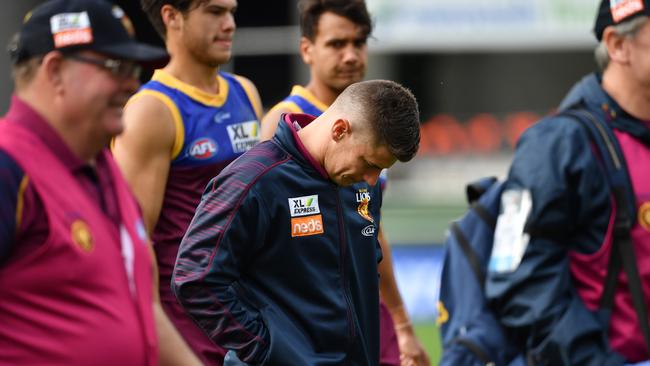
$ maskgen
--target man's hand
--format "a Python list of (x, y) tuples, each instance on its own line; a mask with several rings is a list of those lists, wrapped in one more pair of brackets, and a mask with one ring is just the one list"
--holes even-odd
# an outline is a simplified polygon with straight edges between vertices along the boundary
[(397, 335), (400, 352), (400, 360), (401, 366), (430, 366), (431, 364), (428, 356), (422, 345), (416, 336), (412, 324), (409, 322), (399, 324), (395, 324), (396, 334)]

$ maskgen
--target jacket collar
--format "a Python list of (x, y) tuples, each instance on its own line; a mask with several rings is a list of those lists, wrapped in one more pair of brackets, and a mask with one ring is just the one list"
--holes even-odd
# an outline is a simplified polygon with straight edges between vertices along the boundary
[(288, 114), (283, 114), (278, 124), (278, 128), (274, 137), (274, 141), (280, 145), (284, 149), (302, 166), (307, 170), (314, 171), (323, 179), (329, 180), (329, 176), (322, 166), (307, 150), (300, 139), (298, 131), (313, 121), (316, 117), (306, 114), (290, 113)]

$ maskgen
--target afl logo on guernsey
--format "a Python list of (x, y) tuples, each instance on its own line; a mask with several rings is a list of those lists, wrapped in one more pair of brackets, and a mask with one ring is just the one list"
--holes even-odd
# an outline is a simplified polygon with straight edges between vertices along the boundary
[(205, 160), (211, 158), (217, 154), (217, 145), (213, 139), (205, 137), (195, 140), (189, 147), (188, 154), (193, 158), (199, 160)]

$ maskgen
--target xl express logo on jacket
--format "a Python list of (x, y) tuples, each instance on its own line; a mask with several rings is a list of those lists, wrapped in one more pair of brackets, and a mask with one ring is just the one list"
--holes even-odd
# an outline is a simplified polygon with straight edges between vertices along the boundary
[(288, 201), (291, 218), (291, 236), (294, 237), (306, 236), (320, 234), (324, 233), (322, 218), (318, 202), (318, 195), (306, 196), (289, 198)]

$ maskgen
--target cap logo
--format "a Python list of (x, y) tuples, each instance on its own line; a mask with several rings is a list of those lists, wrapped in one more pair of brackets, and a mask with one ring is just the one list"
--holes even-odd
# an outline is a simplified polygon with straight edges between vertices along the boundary
[(123, 9), (116, 5), (115, 4), (112, 8), (112, 15), (116, 18), (120, 20), (123, 26), (124, 27), (131, 38), (135, 37), (135, 32), (134, 27), (131, 21), (128, 17), (123, 10)]
[(76, 45), (89, 44), (93, 42), (93, 37), (88, 13), (84, 11), (85, 12), (73, 13), (63, 13), (52, 16), (50, 20), (51, 32), (54, 38), (54, 42), (55, 48), (59, 48)]
[(630, 16), (643, 10), (644, 8), (643, 0), (610, 0), (610, 9), (614, 23), (617, 23)]

